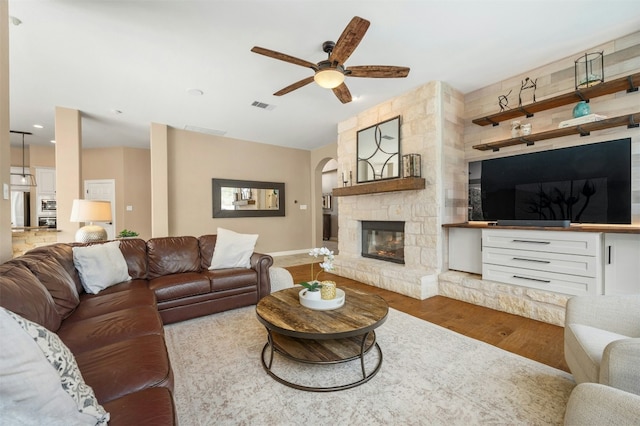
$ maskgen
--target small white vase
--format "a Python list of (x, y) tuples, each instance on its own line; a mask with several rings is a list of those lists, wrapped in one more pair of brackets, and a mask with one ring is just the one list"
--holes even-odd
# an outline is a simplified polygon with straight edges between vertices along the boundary
[(318, 291), (313, 291), (305, 290), (304, 294), (303, 292), (303, 297), (308, 300), (321, 300), (321, 293), (318, 289)]

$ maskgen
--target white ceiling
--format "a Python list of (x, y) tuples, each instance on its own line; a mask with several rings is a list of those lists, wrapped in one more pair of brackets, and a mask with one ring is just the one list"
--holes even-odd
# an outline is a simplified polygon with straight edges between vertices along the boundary
[[(227, 137), (310, 150), (336, 141), (337, 123), (385, 100), (433, 80), (442, 80), (465, 93), (572, 55), (640, 29), (640, 16), (637, 0), (505, 0), (341, 1), (323, 0), (276, 1), (272, 0), (224, 1), (9, 0), (9, 14), (23, 21), (21, 25), (10, 24), (10, 129), (34, 132), (26, 138), (26, 144), (48, 144), (54, 137), (54, 110), (57, 105), (83, 111), (83, 146), (88, 147), (124, 146), (149, 147), (149, 123), (156, 122), (179, 128), (192, 126), (224, 132)], [(347, 78), (346, 82), (356, 100), (343, 106), (330, 90), (311, 84), (279, 98), (272, 95), (275, 91), (313, 74), (312, 70), (252, 53), (254, 44), (313, 62), (327, 59), (320, 45), (327, 40), (335, 41), (355, 14), (372, 22), (368, 32), (346, 65), (394, 65), (411, 67), (410, 76), (404, 79), (377, 79)], [(254, 100), (274, 105), (271, 111), (250, 106)], [(195, 87), (205, 93), (195, 97), (186, 91)], [(18, 135), (12, 135), (12, 145), (20, 142)], [(32, 128), (33, 124), (43, 124), (44, 129)]]

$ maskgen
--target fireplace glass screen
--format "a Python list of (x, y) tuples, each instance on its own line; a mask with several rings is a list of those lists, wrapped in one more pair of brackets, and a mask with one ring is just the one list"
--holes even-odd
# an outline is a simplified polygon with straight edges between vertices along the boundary
[(404, 264), (404, 222), (394, 221), (362, 221), (362, 256), (397, 263)]

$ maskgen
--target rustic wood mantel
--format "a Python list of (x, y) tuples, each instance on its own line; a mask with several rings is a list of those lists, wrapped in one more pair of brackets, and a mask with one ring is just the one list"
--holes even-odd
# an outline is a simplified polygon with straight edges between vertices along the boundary
[(359, 184), (357, 185), (338, 188), (334, 188), (332, 192), (332, 196), (349, 196), (401, 191), (425, 189), (425, 178), (409, 177), (405, 178), (384, 180), (383, 180)]

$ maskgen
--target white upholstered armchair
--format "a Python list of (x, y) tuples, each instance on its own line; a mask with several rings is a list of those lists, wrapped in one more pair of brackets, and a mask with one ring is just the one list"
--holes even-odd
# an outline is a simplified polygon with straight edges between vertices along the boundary
[(565, 359), (574, 378), (577, 383), (592, 382), (606, 385), (640, 395), (640, 295), (629, 295), (625, 296), (582, 296), (570, 298), (566, 310), (564, 341)]

